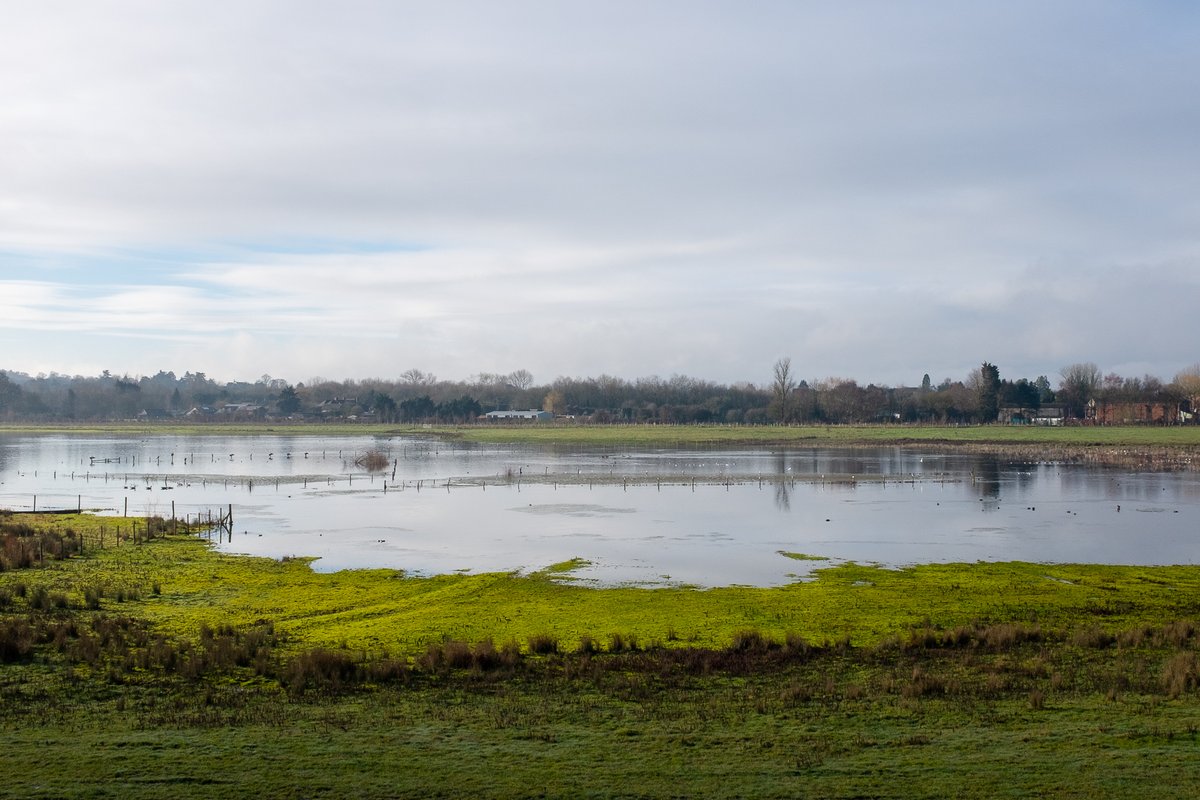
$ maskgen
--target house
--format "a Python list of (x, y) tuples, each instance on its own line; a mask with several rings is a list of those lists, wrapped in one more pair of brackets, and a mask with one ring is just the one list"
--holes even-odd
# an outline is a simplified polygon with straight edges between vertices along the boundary
[(1009, 424), (1018, 425), (1062, 426), (1064, 422), (1065, 410), (1060, 406), (1043, 406), (1037, 409), (1018, 407), (1005, 407), (1000, 410), (999, 421)]
[(1102, 425), (1155, 424), (1174, 424), (1184, 420), (1183, 415), (1186, 411), (1180, 404), (1159, 401), (1145, 402), (1122, 402), (1098, 401), (1094, 399), (1089, 401), (1086, 411), (1086, 419)]
[(241, 417), (246, 416), (261, 416), (266, 414), (267, 408), (263, 405), (252, 403), (231, 403), (223, 406), (219, 409), (219, 413), (224, 415)]
[(1035, 412), (1033, 419), (1033, 424), (1049, 426), (1058, 426), (1063, 425), (1066, 417), (1066, 412), (1064, 407), (1060, 406), (1043, 406)]
[(519, 410), (497, 411), (487, 412), (484, 416), (488, 421), (517, 420), (548, 421), (553, 420), (554, 416), (552, 412), (541, 410), (534, 410)]

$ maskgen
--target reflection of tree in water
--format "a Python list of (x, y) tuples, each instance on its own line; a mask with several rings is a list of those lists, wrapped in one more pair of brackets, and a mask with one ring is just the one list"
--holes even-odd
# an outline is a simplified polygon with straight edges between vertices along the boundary
[(996, 510), (999, 504), (1000, 496), (1000, 461), (995, 455), (987, 454), (981, 454), (975, 459), (972, 469), (972, 475), (975, 486), (979, 489), (984, 510)]
[(786, 456), (780, 452), (775, 458), (775, 471), (777, 476), (774, 482), (774, 503), (779, 510), (786, 511), (790, 510), (790, 503), (791, 487), (789, 481), (789, 474)]
[(999, 461), (994, 455), (984, 454), (977, 457), (973, 465), (972, 472), (975, 484), (979, 487), (982, 497), (998, 499), (1000, 494), (1000, 466)]
[(775, 482), (774, 499), (776, 507), (782, 511), (786, 511), (790, 510), (790, 501), (791, 489), (786, 478), (780, 478)]

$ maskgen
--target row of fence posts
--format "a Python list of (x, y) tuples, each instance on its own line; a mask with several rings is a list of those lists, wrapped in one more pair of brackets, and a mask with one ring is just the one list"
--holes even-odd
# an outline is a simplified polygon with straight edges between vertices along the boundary
[[(211, 541), (215, 532), (218, 542), (228, 536), (228, 541), (232, 542), (233, 528), (233, 516), (232, 503), (226, 509), (218, 511), (215, 516), (211, 508), (193, 515), (185, 515), (183, 521), (186, 527), (205, 527), (207, 538)], [(153, 529), (150, 521), (151, 517), (147, 517), (142, 537), (139, 541), (138, 523), (135, 519), (130, 522), (129, 537), (134, 545), (152, 539)], [(178, 532), (178, 524), (180, 520), (176, 512), (175, 501), (171, 501), (170, 529), (173, 536)], [(102, 524), (99, 529), (99, 548), (104, 548), (108, 528)], [(119, 523), (114, 529), (115, 545), (120, 546), (123, 528)], [(33, 495), (32, 512), (37, 514), (37, 495)], [(128, 498), (125, 499), (123, 518), (128, 518)], [(81, 496), (77, 496), (77, 513), (82, 513)], [(82, 552), (83, 543), (81, 538), (80, 548)]]

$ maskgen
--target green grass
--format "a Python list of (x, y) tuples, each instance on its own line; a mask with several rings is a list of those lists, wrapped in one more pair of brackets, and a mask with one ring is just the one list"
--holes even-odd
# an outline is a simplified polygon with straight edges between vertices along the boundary
[[(222, 555), (193, 537), (166, 535), (144, 543), (99, 547), (99, 517), (21, 515), (0, 519), (50, 537), (68, 528), (85, 541), (84, 554), (0, 572), (0, 730), (6, 744), (0, 797), (695, 797), (1192, 796), (1200, 778), (1200, 623), (1200, 568), (1011, 564), (924, 565), (901, 570), (829, 562), (811, 581), (775, 588), (590, 588), (568, 580), (580, 560), (551, 565), (536, 573), (419, 577), (383, 570), (315, 574), (307, 562)], [(35, 606), (34, 597), (55, 597), (63, 603)], [(4, 648), (22, 636), (20, 654)]]
[(850, 425), (842, 426), (683, 426), (646, 425), (618, 426), (482, 426), (445, 431), (467, 440), (494, 443), (522, 442), (641, 446), (698, 445), (809, 445), (814, 444), (851, 445), (927, 443), (946, 444), (1174, 447), (1200, 447), (1200, 426), (1180, 427), (1099, 427), (1093, 426), (1049, 427), (988, 425), (959, 427), (947, 426)]
[[(90, 585), (110, 584), (140, 590), (138, 613), (172, 635), (192, 635), (202, 623), (245, 625), (268, 618), (304, 646), (338, 647), (410, 655), (443, 638), (508, 641), (546, 633), (572, 645), (585, 635), (603, 641), (612, 633), (631, 633), (644, 643), (655, 641), (704, 646), (725, 645), (738, 630), (753, 628), (778, 638), (792, 631), (815, 641), (848, 637), (856, 644), (870, 645), (927, 621), (947, 627), (981, 621), (1039, 620), (1048, 625), (1072, 625), (1097, 616), (1112, 625), (1130, 625), (1175, 616), (1200, 615), (1200, 569), (1193, 567), (1134, 567), (1014, 563), (928, 564), (898, 570), (848, 563), (817, 569), (812, 580), (774, 588), (728, 587), (700, 590), (679, 587), (598, 589), (562, 579), (583, 562), (564, 562), (527, 575), (511, 573), (457, 574), (415, 578), (393, 570), (362, 570), (315, 573), (305, 559), (276, 560), (217, 553), (197, 538), (176, 536), (137, 546), (106, 547), (87, 558), (58, 562), (21, 580), (76, 597)], [(95, 532), (101, 518), (66, 515), (41, 518), (44, 525)]]
[(848, 682), (812, 700), (783, 699), (770, 681), (721, 678), (708, 681), (703, 692), (681, 690), (646, 698), (614, 684), (594, 691), (574, 683), (381, 690), (366, 696), (283, 704), (255, 693), (215, 692), (205, 709), (180, 709), (147, 693), (128, 692), (122, 711), (110, 704), (82, 715), (69, 708), (50, 724), (6, 723), (5, 796), (28, 798), (143, 797), (765, 797), (1192, 797), (1199, 778), (1195, 704), (1167, 703), (1144, 709), (1141, 697), (1117, 702), (1079, 698), (1066, 691), (1036, 712), (1023, 700), (994, 700), (967, 707), (957, 698), (847, 698)]
[(870, 445), (919, 443), (956, 445), (1044, 445), (1070, 447), (1145, 447), (1200, 448), (1200, 426), (1085, 426), (1051, 427), (987, 425), (969, 426), (891, 425), (798, 426), (619, 425), (545, 424), (531, 425), (417, 426), (369, 424), (268, 423), (250, 424), (147, 424), (125, 423), (72, 426), (0, 426), (0, 433), (27, 434), (52, 433), (104, 434), (153, 433), (184, 435), (278, 435), (367, 436), (430, 435), (489, 443), (534, 443), (608, 446), (749, 445)]

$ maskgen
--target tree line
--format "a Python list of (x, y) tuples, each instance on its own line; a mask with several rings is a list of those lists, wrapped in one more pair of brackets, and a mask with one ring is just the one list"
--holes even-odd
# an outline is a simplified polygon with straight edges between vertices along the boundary
[(379, 421), (389, 423), (465, 423), (496, 410), (545, 409), (560, 417), (605, 423), (839, 424), (848, 423), (988, 423), (1003, 419), (1005, 413), (1022, 412), (1029, 416), (1051, 407), (1065, 419), (1086, 420), (1096, 404), (1155, 404), (1186, 413), (1166, 413), (1162, 421), (1184, 420), (1200, 400), (1200, 363), (1183, 370), (1168, 383), (1154, 376), (1128, 377), (1103, 372), (1093, 363), (1064, 366), (1054, 383), (1047, 376), (1003, 378), (997, 365), (986, 362), (959, 381), (947, 378), (935, 384), (926, 373), (917, 385), (895, 387), (841, 378), (798, 380), (789, 357), (775, 363), (769, 384), (723, 384), (677, 374), (669, 378), (561, 377), (539, 385), (528, 371), (476, 374), (465, 380), (442, 380), (420, 369), (409, 369), (393, 379), (331, 380), (318, 377), (296, 384), (264, 374), (258, 381), (217, 382), (201, 372), (160, 372), (151, 376), (116, 376), (107, 371), (98, 376), (37, 375), (0, 371), (0, 422), (55, 422), (185, 418), (197, 421), (267, 419)]

